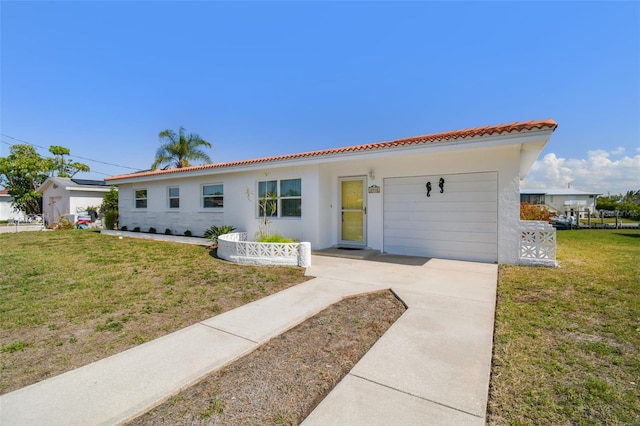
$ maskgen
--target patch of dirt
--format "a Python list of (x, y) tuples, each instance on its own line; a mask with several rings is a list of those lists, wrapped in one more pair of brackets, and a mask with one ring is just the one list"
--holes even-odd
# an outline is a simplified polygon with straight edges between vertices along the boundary
[(132, 421), (128, 425), (170, 424), (175, 425), (245, 425), (272, 424), (295, 425), (300, 423), (335, 386), (405, 310), (405, 306), (389, 290), (378, 292), (346, 299), (326, 309), (298, 326), (271, 340), (248, 355), (212, 374), (193, 386), (172, 397), (161, 405)]

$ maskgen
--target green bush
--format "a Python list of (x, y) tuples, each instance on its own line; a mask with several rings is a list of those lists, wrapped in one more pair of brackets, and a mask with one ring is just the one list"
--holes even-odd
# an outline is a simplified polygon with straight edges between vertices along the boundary
[(192, 234), (190, 230), (186, 230), (184, 233), (184, 236), (190, 237)]
[(111, 186), (109, 191), (103, 197), (102, 203), (100, 207), (100, 211), (105, 214), (109, 211), (113, 211), (118, 212), (118, 190), (113, 186)]
[(172, 233), (171, 229), (167, 228), (166, 227), (164, 234), (167, 235), (172, 235)]
[(133, 232), (140, 232), (140, 227), (134, 227)]
[(233, 232), (236, 228), (230, 225), (226, 225), (216, 226), (214, 225), (205, 231), (204, 236), (209, 239), (214, 243), (216, 243), (219, 236)]
[(117, 229), (118, 214), (118, 210), (109, 210), (104, 213), (104, 223), (105, 229)]
[(261, 237), (257, 239), (257, 242), (280, 243), (293, 243), (296, 241), (292, 239), (284, 237), (276, 233), (274, 233), (267, 237)]
[(126, 231), (128, 230), (127, 226), (122, 226), (121, 229), (121, 231)]
[(155, 228), (154, 227), (150, 227), (148, 231), (148, 233), (153, 234), (155, 234), (157, 232)]

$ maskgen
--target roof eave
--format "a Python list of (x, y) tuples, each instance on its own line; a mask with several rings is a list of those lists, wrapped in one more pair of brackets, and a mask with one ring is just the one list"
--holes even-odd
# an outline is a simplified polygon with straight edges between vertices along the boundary
[(361, 157), (373, 158), (415, 151), (427, 151), (436, 152), (507, 145), (519, 145), (523, 146), (538, 142), (543, 141), (542, 148), (534, 148), (532, 152), (537, 152), (537, 157), (555, 129), (532, 129), (534, 130), (521, 131), (498, 134), (477, 136), (447, 140), (414, 143), (395, 146), (338, 152), (331, 152), (315, 155), (311, 153), (290, 158), (286, 156), (267, 158), (263, 161), (259, 161), (235, 164), (237, 162), (196, 166), (188, 170), (174, 169), (170, 172), (164, 171), (153, 174), (137, 175), (125, 175), (121, 177), (111, 177), (104, 179), (111, 185), (116, 185), (147, 181), (168, 180), (166, 179), (195, 177), (203, 175), (230, 173), (263, 169), (267, 166), (272, 167), (287, 167), (299, 165), (306, 165), (357, 159)]

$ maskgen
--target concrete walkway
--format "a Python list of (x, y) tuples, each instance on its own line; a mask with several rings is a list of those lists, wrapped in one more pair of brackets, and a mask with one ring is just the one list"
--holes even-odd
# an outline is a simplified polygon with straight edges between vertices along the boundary
[(333, 303), (352, 295), (390, 288), (407, 304), (408, 309), (305, 421), (304, 425), (327, 424), (484, 424), (489, 380), (497, 274), (497, 265), (380, 255), (366, 261), (315, 256), (307, 274), (317, 278), (113, 356), (10, 393), (0, 396), (0, 425), (80, 425), (121, 423), (146, 411), (205, 375), (248, 353), (271, 338), (295, 326)]

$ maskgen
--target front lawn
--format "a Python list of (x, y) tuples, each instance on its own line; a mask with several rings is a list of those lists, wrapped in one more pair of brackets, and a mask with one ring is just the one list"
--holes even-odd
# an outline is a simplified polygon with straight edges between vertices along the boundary
[(182, 244), (118, 238), (89, 231), (69, 231), (13, 233), (0, 235), (0, 394), (5, 393), (92, 362), (276, 292), (306, 280), (303, 268), (241, 266), (218, 260), (205, 247)]
[(580, 230), (557, 232), (559, 268), (500, 266), (493, 361), (488, 410), (488, 424), (640, 424), (640, 230)]

